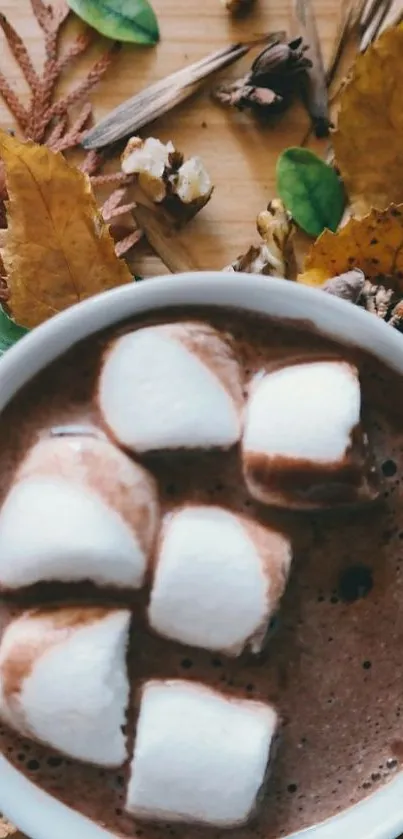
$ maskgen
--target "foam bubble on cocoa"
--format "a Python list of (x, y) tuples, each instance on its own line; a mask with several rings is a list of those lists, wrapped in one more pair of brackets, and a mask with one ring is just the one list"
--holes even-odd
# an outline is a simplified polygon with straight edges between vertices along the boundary
[(189, 822), (226, 827), (235, 827), (248, 821), (254, 811), (259, 793), (265, 780), (272, 741), (278, 726), (277, 714), (272, 706), (260, 702), (230, 698), (201, 684), (179, 681), (149, 681), (143, 687), (126, 803), (127, 812), (146, 819)]
[(360, 423), (361, 399), (358, 371), (353, 365), (343, 360), (333, 359), (291, 364), (257, 377), (252, 384), (246, 411), (245, 426), (242, 444), (244, 476), (251, 495), (263, 503), (292, 507), (319, 506), (368, 500), (374, 497), (368, 474), (368, 444)]
[(154, 480), (145, 469), (134, 463), (118, 449), (106, 440), (92, 436), (78, 435), (43, 438), (29, 451), (18, 472), (0, 513), (0, 586), (6, 589), (15, 589), (44, 581), (72, 582), (89, 580), (101, 586), (139, 588), (143, 583), (159, 522), (157, 489)]
[(187, 644), (237, 656), (248, 646), (255, 653), (260, 651), (265, 639), (270, 619), (277, 608), (286, 584), (291, 560), (291, 545), (285, 536), (246, 517), (217, 506), (199, 506), (187, 505), (167, 516), (160, 538), (148, 614), (151, 627), (160, 634)]
[(143, 452), (170, 449), (229, 448), (240, 439), (243, 400), (240, 369), (228, 340), (209, 325), (185, 322), (146, 327), (127, 334), (113, 342), (106, 352), (100, 376), (98, 395), (99, 408), (106, 426), (119, 443), (136, 452)]
[(120, 766), (127, 757), (126, 739), (123, 731), (129, 699), (129, 686), (126, 668), (126, 653), (131, 613), (126, 610), (102, 608), (71, 608), (53, 610), (37, 610), (24, 613), (9, 624), (2, 637), (0, 647), (0, 718), (24, 736), (41, 742), (75, 759), (105, 766)]

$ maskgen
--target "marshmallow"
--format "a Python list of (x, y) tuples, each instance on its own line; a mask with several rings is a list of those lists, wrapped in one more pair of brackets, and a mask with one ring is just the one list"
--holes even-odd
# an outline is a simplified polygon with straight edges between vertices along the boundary
[(43, 581), (71, 582), (89, 580), (102, 586), (139, 588), (143, 583), (159, 520), (157, 493), (153, 478), (141, 467), (133, 462), (109, 442), (94, 436), (55, 436), (41, 440), (31, 449), (22, 465), (0, 512), (0, 587), (14, 589)]
[(41, 742), (73, 758), (105, 766), (120, 766), (127, 757), (126, 738), (123, 733), (129, 700), (129, 686), (126, 669), (126, 652), (130, 622), (130, 612), (99, 607), (89, 608), (74, 607), (27, 612), (9, 624), (3, 635), (0, 646), (0, 718), (24, 736)]
[(368, 500), (376, 496), (372, 484), (367, 441), (360, 424), (361, 394), (357, 368), (347, 362), (334, 359), (291, 364), (257, 378), (252, 384), (251, 393), (247, 404), (243, 440), (243, 467), (246, 484), (252, 496), (263, 503), (294, 508), (316, 508)]
[(145, 819), (189, 822), (226, 827), (243, 825), (253, 813), (266, 776), (272, 741), (278, 726), (277, 714), (272, 707), (264, 703), (227, 697), (201, 684), (179, 681), (150, 681), (143, 686), (126, 806), (127, 811)]
[(264, 642), (270, 618), (276, 610), (285, 587), (291, 560), (290, 542), (281, 534), (244, 517), (219, 507), (211, 506), (187, 506), (168, 516), (161, 533), (148, 616), (151, 627), (160, 634), (186, 644), (224, 652), (230, 655), (239, 655), (247, 645), (254, 653), (259, 652)]
[(183, 448), (190, 449), (219, 447), (228, 448), (238, 441), (240, 436), (243, 400), (240, 370), (227, 340), (210, 326), (196, 323), (173, 323), (142, 328), (127, 334), (113, 342), (107, 351), (100, 377), (98, 396), (100, 409), (104, 422), (119, 443), (136, 452)]

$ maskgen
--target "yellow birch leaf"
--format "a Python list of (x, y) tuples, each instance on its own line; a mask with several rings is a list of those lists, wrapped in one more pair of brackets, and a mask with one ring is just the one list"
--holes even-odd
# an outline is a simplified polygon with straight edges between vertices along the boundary
[(116, 256), (113, 241), (96, 205), (88, 177), (68, 164), (60, 153), (55, 154), (46, 147), (30, 142), (23, 143), (0, 131), (0, 156), (5, 163), (8, 195), (7, 209), (8, 231), (2, 255), (7, 274), (11, 312), (17, 323), (31, 328), (76, 303), (98, 293), (132, 281), (132, 277), (125, 263)]
[(325, 230), (311, 247), (305, 261), (304, 272), (298, 276), (298, 282), (313, 285), (312, 278), (322, 278), (321, 284), (327, 280), (356, 268), (361, 270), (367, 278), (374, 280), (386, 278), (398, 290), (403, 290), (403, 204), (391, 206), (384, 211), (374, 210), (361, 219), (350, 219), (348, 223), (336, 233)]
[(351, 77), (340, 94), (340, 106), (337, 129), (333, 136), (335, 156), (355, 215), (363, 215), (373, 207), (383, 209), (392, 203), (403, 202), (403, 114), (401, 90), (403, 43), (403, 23), (385, 31), (355, 62)]
[(323, 285), (329, 278), (327, 270), (319, 267), (319, 268), (314, 267), (303, 271), (304, 272), (297, 276), (297, 281), (306, 285), (317, 287)]

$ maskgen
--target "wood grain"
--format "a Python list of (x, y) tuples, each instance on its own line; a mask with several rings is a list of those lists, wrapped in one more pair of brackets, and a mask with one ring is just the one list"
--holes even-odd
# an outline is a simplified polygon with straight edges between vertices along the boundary
[[(216, 186), (210, 203), (180, 236), (193, 264), (201, 269), (219, 269), (230, 262), (256, 239), (255, 217), (275, 194), (275, 166), (278, 155), (286, 146), (298, 144), (307, 132), (309, 121), (303, 109), (298, 105), (284, 115), (275, 127), (259, 127), (249, 116), (222, 109), (212, 102), (207, 89), (154, 124), (148, 131), (164, 141), (170, 140), (187, 155), (201, 155)], [(254, 12), (242, 22), (232, 22), (219, 0), (153, 0), (161, 27), (161, 43), (154, 49), (124, 47), (113, 68), (92, 97), (96, 114), (98, 118), (145, 86), (224, 45), (275, 30), (289, 29), (289, 10), (286, 0), (258, 0)], [(32, 15), (29, 0), (2, 0), (1, 9), (22, 35), (36, 65), (40, 68), (43, 55), (41, 33)], [(340, 0), (316, 0), (314, 4), (325, 57), (331, 53)], [(1, 43), (0, 70), (6, 74), (16, 93), (28, 97), (25, 83), (6, 46)], [(160, 261), (143, 246), (136, 251), (135, 264), (136, 273), (151, 276), (166, 271)], [(11, 836), (15, 839), (24, 839), (23, 835), (10, 827), (0, 814), (0, 839)], [(13, 122), (5, 106), (0, 101), (0, 125), (4, 128), (13, 128)], [(82, 75), (102, 46), (101, 40), (90, 55), (79, 66), (76, 78)], [(232, 77), (242, 73), (249, 64), (247, 57), (224, 75)]]

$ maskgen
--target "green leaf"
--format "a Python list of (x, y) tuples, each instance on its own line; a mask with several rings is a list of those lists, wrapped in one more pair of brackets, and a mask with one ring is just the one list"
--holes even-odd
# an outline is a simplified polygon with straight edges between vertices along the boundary
[(67, 0), (69, 7), (84, 21), (103, 35), (117, 41), (145, 44), (155, 44), (159, 39), (159, 29), (156, 16), (148, 0)]
[(12, 346), (26, 334), (30, 331), (26, 328), (17, 324), (14, 320), (9, 317), (2, 307), (0, 307), (0, 356), (2, 355)]
[(277, 177), (277, 191), (285, 206), (291, 214), (294, 220), (304, 231), (313, 236), (318, 237), (326, 228), (336, 232), (343, 214), (345, 203), (345, 195), (343, 186), (334, 169), (309, 150), (296, 147), (285, 150), (278, 160), (276, 173)]

